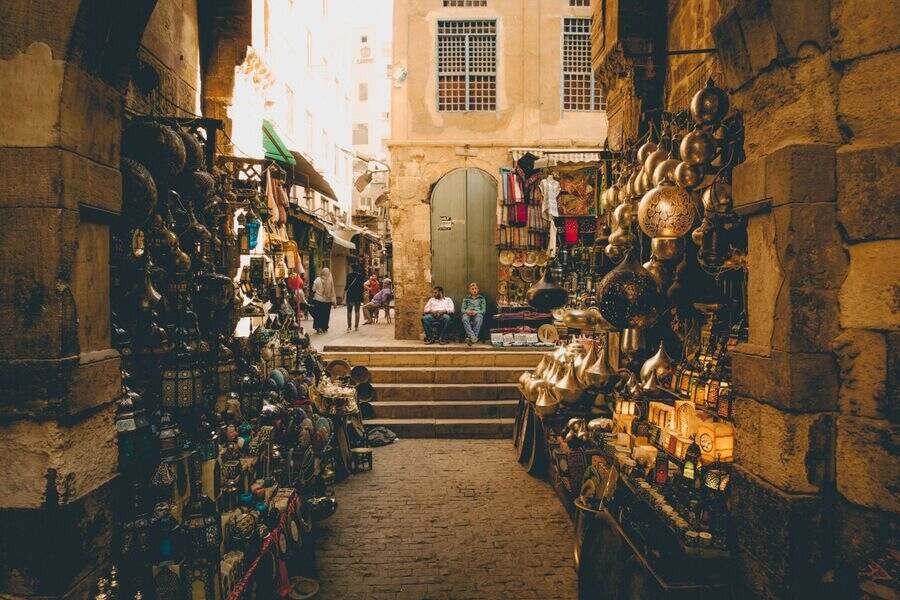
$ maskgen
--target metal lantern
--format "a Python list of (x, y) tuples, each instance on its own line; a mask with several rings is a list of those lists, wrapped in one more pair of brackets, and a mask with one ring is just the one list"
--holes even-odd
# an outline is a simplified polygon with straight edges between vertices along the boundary
[(694, 439), (686, 449), (682, 466), (682, 478), (692, 486), (699, 473), (701, 449)]
[(117, 403), (116, 423), (117, 439), (119, 451), (119, 471), (125, 474), (135, 474), (139, 470), (152, 462), (154, 455), (154, 440), (149, 421), (145, 412), (141, 406), (141, 398), (139, 394), (126, 388)]
[[(204, 402), (204, 369), (197, 352), (188, 345), (182, 335), (175, 348), (163, 361), (160, 374), (161, 382), (162, 404), (165, 409), (180, 415), (190, 412), (193, 408), (202, 406)], [(176, 329), (176, 336), (184, 331)]]
[(599, 292), (599, 309), (603, 318), (618, 329), (638, 328), (650, 326), (655, 322), (660, 312), (661, 296), (654, 278), (635, 258), (633, 253), (629, 252), (624, 260), (601, 280)]
[(639, 204), (637, 217), (640, 228), (650, 238), (679, 238), (689, 232), (694, 220), (695, 214), (694, 204), (689, 194), (684, 190), (676, 186), (670, 180), (665, 180), (644, 195)]
[[(201, 598), (205, 600), (213, 600), (218, 597), (221, 532), (219, 515), (214, 501), (203, 493), (200, 476), (194, 476), (191, 499), (185, 511), (183, 523), (184, 537), (189, 566), (188, 571), (188, 579), (192, 598)], [(195, 474), (200, 469), (195, 465)]]
[(165, 412), (161, 415), (158, 429), (157, 438), (160, 456), (164, 460), (174, 458), (178, 453), (181, 447), (181, 432), (176, 423), (169, 413)]

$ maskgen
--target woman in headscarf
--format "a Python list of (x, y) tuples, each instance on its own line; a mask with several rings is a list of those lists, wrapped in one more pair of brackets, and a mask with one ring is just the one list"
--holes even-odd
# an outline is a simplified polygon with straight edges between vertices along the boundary
[(336, 296), (333, 278), (328, 268), (323, 268), (318, 277), (314, 280), (312, 288), (313, 295), (312, 299), (313, 309), (313, 324), (314, 330), (318, 333), (323, 333), (328, 331), (329, 324), (332, 305), (336, 303)]

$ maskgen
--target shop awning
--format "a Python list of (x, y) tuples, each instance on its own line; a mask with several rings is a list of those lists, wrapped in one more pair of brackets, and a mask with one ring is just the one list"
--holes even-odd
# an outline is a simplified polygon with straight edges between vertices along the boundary
[(313, 213), (308, 211), (301, 206), (295, 205), (291, 205), (289, 209), (289, 217), (292, 217), (301, 222), (323, 230), (327, 229), (326, 225), (318, 216)]
[(263, 138), (263, 145), (266, 157), (286, 164), (292, 166), (296, 165), (296, 160), (287, 146), (276, 131), (273, 124), (267, 120), (263, 120), (262, 130)]
[(612, 158), (612, 153), (601, 148), (511, 148), (510, 153), (513, 161), (517, 161), (525, 155), (530, 154), (538, 159), (535, 163), (535, 168), (542, 168), (562, 164), (595, 163), (605, 159)]
[(294, 160), (293, 167), (294, 182), (299, 185), (312, 189), (333, 200), (337, 201), (336, 193), (328, 182), (303, 155), (295, 151), (290, 151)]
[(328, 231), (331, 236), (336, 244), (342, 247), (346, 248), (350, 250), (356, 250), (356, 246), (353, 242), (346, 240), (341, 237), (333, 230), (329, 229)]

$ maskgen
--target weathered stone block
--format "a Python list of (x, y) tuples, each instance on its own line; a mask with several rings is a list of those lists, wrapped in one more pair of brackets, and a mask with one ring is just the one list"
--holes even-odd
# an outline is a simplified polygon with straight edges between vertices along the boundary
[(838, 383), (837, 366), (832, 353), (790, 353), (741, 343), (732, 353), (732, 369), (735, 392), (741, 396), (748, 396), (787, 411), (798, 412), (832, 411), (837, 409)]
[(839, 399), (841, 414), (848, 416), (859, 416), (871, 418), (893, 418), (894, 408), (888, 402), (887, 384), (888, 362), (888, 345), (884, 335), (879, 332), (859, 329), (844, 330), (834, 341), (833, 347), (841, 370)]
[(737, 208), (763, 201), (769, 198), (766, 187), (767, 177), (766, 171), (767, 163), (767, 158), (765, 156), (746, 161), (736, 166), (733, 171), (732, 191), (734, 206)]
[(772, 210), (776, 229), (775, 243), (780, 265), (786, 284), (795, 287), (835, 290), (839, 288), (847, 272), (848, 258), (837, 227), (836, 208), (832, 203), (780, 205)]
[(886, 5), (878, 0), (843, 0), (839, 2), (832, 2), (832, 26), (835, 38), (834, 50), (839, 60), (846, 61), (862, 56), (890, 50), (896, 47), (896, 32), (900, 30), (900, 10), (885, 10)]
[(97, 77), (86, 72), (73, 64), (68, 64), (59, 105), (59, 142), (61, 146), (97, 162), (118, 169), (123, 105), (120, 92)]
[(773, 215), (769, 212), (752, 216), (748, 221), (747, 232), (748, 253), (747, 257), (749, 337), (749, 343), (761, 347), (770, 347), (774, 329), (774, 310), (779, 292), (783, 286), (784, 276), (781, 269), (775, 242), (776, 229)]
[(836, 195), (834, 178), (836, 146), (824, 144), (802, 144), (785, 146), (773, 152), (766, 157), (766, 183), (767, 197), (772, 199), (773, 207), (786, 204), (803, 203), (834, 202)]
[[(736, 464), (732, 477), (728, 503), (741, 559), (739, 569), (750, 571), (742, 574), (745, 581), (761, 597), (786, 598), (808, 598), (820, 588), (820, 582), (827, 569), (832, 544), (823, 511), (822, 499), (818, 496), (788, 494), (770, 485)], [(756, 561), (747, 562), (745, 553), (749, 553)], [(765, 578), (760, 569), (770, 576)]]
[(833, 339), (840, 333), (839, 320), (839, 307), (836, 290), (822, 290), (806, 288), (796, 288), (784, 286), (780, 291), (775, 305), (773, 333), (771, 339), (772, 348), (787, 352), (799, 352), (812, 353), (827, 352), (831, 349)]
[(817, 493), (821, 487), (833, 479), (833, 417), (828, 414), (790, 414), (749, 398), (738, 397), (734, 406), (735, 440), (735, 462), (780, 489), (793, 493)]
[(900, 421), (900, 333), (896, 332), (891, 332), (886, 334), (887, 344), (887, 361), (885, 413), (888, 419), (894, 423)]
[(797, 3), (791, 0), (771, 0), (771, 10), (773, 23), (780, 40), (789, 56), (797, 56), (802, 45), (813, 44), (820, 49), (825, 50), (830, 45), (830, 3), (825, 1)]
[(862, 58), (847, 65), (838, 84), (838, 107), (841, 117), (842, 127), (847, 135), (851, 136), (854, 144), (871, 143), (880, 144), (897, 142), (900, 138), (900, 122), (888, 116), (900, 114), (900, 101), (895, 92), (900, 86), (900, 71), (895, 67), (900, 51), (893, 51)]
[(896, 144), (889, 146), (854, 150), (852, 145), (843, 147), (837, 154), (837, 192), (838, 218), (850, 241), (862, 241), (900, 237), (900, 197), (897, 192), (900, 187), (900, 145)]
[(836, 466), (837, 472), (837, 490), (849, 501), (867, 507), (888, 511), (895, 514), (900, 513), (900, 471), (898, 467), (898, 446), (900, 440), (898, 427), (886, 421), (841, 415), (837, 422)]
[[(116, 482), (109, 481), (85, 495), (64, 501), (59, 496), (48, 493), (44, 504), (38, 508), (28, 509), (0, 507), (0, 528), (6, 540), (15, 540), (15, 551), (0, 553), (0, 576), (3, 598), (18, 597), (88, 598), (93, 595), (89, 585), (91, 572), (110, 559), (116, 504)], [(59, 473), (47, 472), (41, 480), (49, 485), (62, 477)]]
[(80, 352), (88, 352), (110, 348), (110, 236), (108, 225), (81, 221), (78, 228), (78, 242), (72, 278), (72, 290), (75, 300), (78, 322), (78, 332)]
[(845, 328), (854, 328), (892, 330), (900, 329), (900, 267), (900, 263), (897, 259), (900, 254), (900, 240), (884, 240), (861, 243), (849, 246), (850, 262), (847, 275), (840, 289), (839, 298), (841, 309), (841, 326)]

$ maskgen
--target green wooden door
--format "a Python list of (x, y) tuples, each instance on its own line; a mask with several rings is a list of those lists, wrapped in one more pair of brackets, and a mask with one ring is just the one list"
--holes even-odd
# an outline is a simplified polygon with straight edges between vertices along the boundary
[(456, 170), (446, 175), (436, 184), (432, 194), (431, 208), (432, 274), (433, 284), (443, 286), (446, 295), (450, 296), (458, 309), (470, 281), (477, 281), (490, 305), (494, 300), (497, 273), (497, 251), (494, 242), (494, 231), (496, 227), (496, 208), (497, 190), (495, 181), (486, 173), (477, 168)]

